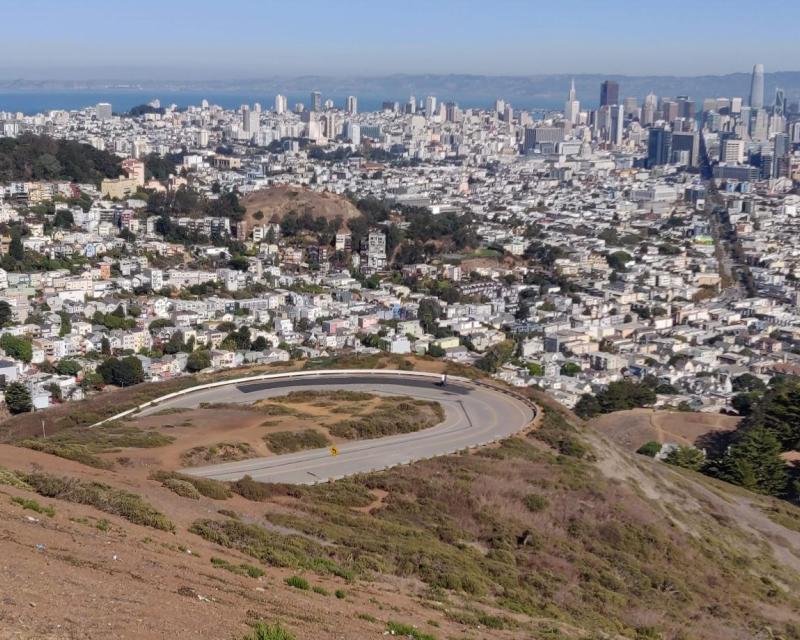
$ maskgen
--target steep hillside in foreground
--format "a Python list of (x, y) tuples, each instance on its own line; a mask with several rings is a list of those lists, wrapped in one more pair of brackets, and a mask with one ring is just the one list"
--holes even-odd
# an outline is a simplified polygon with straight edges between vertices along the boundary
[(255, 620), (279, 625), (297, 639), (381, 638), (390, 624), (416, 625), (415, 638), (687, 638), (800, 637), (800, 512), (795, 508), (621, 451), (543, 395), (535, 397), (545, 410), (538, 431), (483, 450), (434, 460), (329, 485), (306, 488), (241, 483), (233, 490), (213, 483), (194, 487), (164, 473), (151, 480), (155, 467), (140, 456), (132, 464), (121, 449), (113, 470), (98, 469), (30, 450), (0, 445), (0, 465), (19, 474), (1, 473), (0, 497), (2, 587), (0, 636), (16, 638), (244, 638)]

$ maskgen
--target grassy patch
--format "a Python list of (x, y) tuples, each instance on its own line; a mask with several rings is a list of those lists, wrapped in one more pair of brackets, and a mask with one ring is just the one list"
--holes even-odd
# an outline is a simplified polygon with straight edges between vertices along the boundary
[(323, 573), (330, 573), (341, 577), (350, 578), (353, 574), (336, 562), (326, 548), (301, 536), (285, 535), (270, 532), (256, 525), (243, 523), (235, 520), (220, 521), (208, 520), (198, 520), (190, 527), (190, 531), (210, 541), (226, 548), (235, 549), (271, 566), (308, 569)]
[(184, 466), (192, 466), (236, 461), (248, 459), (256, 456), (256, 453), (252, 446), (244, 442), (221, 442), (214, 445), (208, 446), (200, 446), (194, 447), (184, 452), (181, 456), (181, 461)]
[(24, 490), (32, 490), (32, 487), (25, 482), (22, 478), (21, 475), (16, 472), (0, 467), (0, 485), (5, 485)]
[(389, 634), (406, 638), (413, 640), (435, 640), (435, 636), (421, 632), (417, 628), (410, 625), (392, 621), (388, 621), (386, 629)]
[(580, 459), (591, 456), (591, 448), (579, 438), (577, 428), (558, 410), (544, 406), (542, 410), (543, 416), (539, 428), (532, 432), (530, 436), (545, 443), (563, 455)]
[(17, 445), (98, 468), (110, 468), (112, 463), (97, 456), (98, 454), (118, 451), (123, 448), (152, 448), (164, 446), (173, 442), (173, 438), (151, 430), (144, 430), (117, 422), (113, 422), (96, 428), (81, 427), (62, 430), (44, 439), (27, 439), (19, 441)]
[(170, 531), (174, 530), (174, 524), (165, 516), (137, 495), (99, 482), (89, 482), (67, 477), (61, 477), (38, 472), (23, 476), (25, 481), (38, 493), (42, 496), (91, 506), (110, 514), (120, 516), (134, 524)]
[(253, 628), (252, 632), (241, 638), (241, 640), (296, 640), (294, 636), (279, 625), (267, 625), (263, 623), (257, 623)]
[(215, 566), (226, 570), (235, 574), (255, 578), (262, 577), (265, 573), (262, 569), (248, 563), (242, 563), (237, 565), (220, 558), (212, 557), (210, 560), (211, 564)]
[(401, 397), (383, 400), (377, 408), (368, 415), (356, 417), (336, 423), (330, 427), (330, 432), (333, 436), (350, 439), (361, 439), (374, 438), (397, 434), (414, 432), (434, 426), (444, 419), (444, 411), (439, 403), (435, 402)]
[(310, 586), (308, 581), (306, 579), (299, 576), (293, 576), (286, 578), (285, 583), (289, 586), (301, 590), (309, 590)]
[(183, 481), (192, 485), (202, 496), (216, 500), (224, 500), (230, 498), (232, 494), (230, 489), (225, 483), (211, 479), (201, 478), (174, 472), (160, 470), (152, 473), (149, 478), (165, 483), (167, 480), (174, 479)]
[(24, 509), (29, 510), (52, 517), (55, 515), (55, 509), (51, 506), (43, 506), (38, 501), (17, 496), (12, 497), (12, 503), (19, 505)]
[(323, 434), (312, 428), (297, 432), (283, 431), (269, 434), (264, 436), (264, 440), (271, 451), (278, 454), (290, 453), (308, 449), (322, 448), (327, 446), (331, 443)]

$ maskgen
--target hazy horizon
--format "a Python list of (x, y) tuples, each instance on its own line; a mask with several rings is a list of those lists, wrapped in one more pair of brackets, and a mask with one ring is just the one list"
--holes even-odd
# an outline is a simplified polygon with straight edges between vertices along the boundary
[(409, 0), (402, 4), (381, 4), (352, 0), (341, 6), (318, 0), (306, 0), (300, 9), (290, 3), (231, 0), (223, 6), (211, 0), (160, 2), (149, 0), (111, 6), (99, 0), (83, 0), (80, 4), (46, 0), (7, 0), (4, 10), (18, 24), (35, 25), (35, 29), (7, 30), (0, 44), (0, 60), (13, 77), (34, 76), (68, 70), (75, 74), (102, 69), (115, 72), (114, 78), (133, 68), (153, 79), (169, 80), (168, 73), (234, 77), (285, 75), (463, 74), (486, 75), (530, 75), (584, 72), (617, 75), (707, 75), (749, 71), (755, 62), (762, 62), (768, 70), (784, 68), (789, 55), (786, 43), (793, 42), (800, 7), (771, 0), (764, 0), (743, 18), (741, 12), (732, 12), (730, 2), (711, 0), (702, 3), (674, 0), (667, 14), (654, 13), (649, 6), (633, 0), (611, 0), (605, 3), (581, 0), (566, 5), (518, 0), (498, 0), (489, 6), (471, 2)]

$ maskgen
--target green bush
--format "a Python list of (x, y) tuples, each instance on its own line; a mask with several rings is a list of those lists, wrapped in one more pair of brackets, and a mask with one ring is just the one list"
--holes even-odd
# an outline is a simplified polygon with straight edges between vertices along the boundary
[(187, 482), (193, 486), (202, 496), (216, 500), (225, 500), (231, 497), (232, 494), (230, 488), (224, 483), (213, 479), (201, 478), (169, 471), (157, 470), (150, 475), (151, 479), (164, 483), (167, 479), (175, 479)]
[(196, 489), (194, 485), (187, 481), (174, 478), (168, 478), (162, 483), (164, 487), (168, 488), (179, 496), (195, 500), (199, 500), (201, 496), (200, 492)]
[(168, 531), (175, 531), (174, 523), (137, 495), (102, 483), (82, 481), (77, 479), (35, 472), (24, 476), (24, 480), (38, 493), (43, 496), (91, 506), (107, 513), (120, 516), (135, 524)]
[(338, 599), (345, 599), (347, 594), (344, 590), (338, 589), (334, 592), (335, 597)]
[(263, 576), (265, 573), (262, 569), (248, 563), (242, 563), (238, 565), (235, 565), (221, 558), (211, 557), (210, 562), (215, 566), (221, 568), (236, 574), (256, 578)]
[(37, 513), (43, 514), (52, 517), (55, 515), (55, 509), (51, 506), (44, 506), (39, 504), (36, 500), (16, 496), (12, 498), (12, 502), (23, 507), (23, 509), (35, 511)]
[(536, 513), (545, 510), (549, 504), (549, 502), (546, 497), (536, 494), (530, 494), (524, 497), (524, 502), (529, 511)]
[(291, 576), (285, 580), (286, 584), (291, 587), (301, 590), (309, 590), (310, 586), (307, 580), (301, 577), (297, 576)]
[(316, 593), (321, 595), (326, 596), (330, 595), (328, 591), (324, 588), (321, 586), (312, 586), (312, 591)]
[(330, 441), (321, 433), (314, 429), (308, 429), (298, 432), (283, 431), (269, 434), (263, 437), (270, 450), (277, 454), (289, 453), (307, 449), (323, 448), (329, 445)]
[(328, 573), (348, 579), (352, 578), (352, 572), (338, 564), (331, 557), (329, 549), (309, 539), (296, 535), (284, 535), (268, 531), (254, 524), (249, 524), (234, 520), (219, 521), (211, 520), (198, 520), (193, 523), (189, 530), (209, 541), (229, 549), (235, 549), (271, 566), (313, 570), (320, 573)]
[(655, 441), (649, 441), (637, 449), (636, 453), (650, 457), (654, 457), (660, 452), (662, 445)]

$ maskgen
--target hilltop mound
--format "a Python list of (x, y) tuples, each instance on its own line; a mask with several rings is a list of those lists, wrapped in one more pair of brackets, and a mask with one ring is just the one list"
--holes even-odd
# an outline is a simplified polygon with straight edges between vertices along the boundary
[[(716, 639), (800, 636), (800, 509), (620, 449), (547, 396), (529, 391), (543, 411), (536, 430), (487, 448), (312, 487), (269, 485), (243, 480), (229, 487), (213, 481), (193, 482), (158, 464), (159, 457), (124, 445), (159, 446), (165, 434), (179, 441), (201, 428), (188, 412), (176, 413), (161, 432), (132, 421), (116, 427), (118, 448), (99, 454), (114, 465), (111, 470), (5, 444), (0, 450), (0, 515), (5, 525), (0, 547), (8, 583), (16, 587), (3, 602), (4, 629), (14, 637), (150, 638), (175, 637), (243, 638), (254, 620), (280, 625), (298, 639), (372, 638), (413, 624), (413, 638), (444, 640), (449, 638)], [(149, 437), (132, 437), (138, 427)], [(93, 444), (84, 432), (82, 444)], [(413, 360), (414, 367), (432, 363)]]
[[(256, 191), (247, 195), (241, 202), (246, 209), (245, 219), (249, 230), (255, 225), (270, 221), (275, 216), (280, 219), (290, 212), (295, 212), (299, 217), (307, 213), (315, 218), (322, 216), (327, 220), (331, 220), (340, 215), (344, 222), (360, 215), (359, 211), (349, 200), (337, 194), (317, 192), (302, 186), (292, 185), (279, 185), (267, 189)], [(254, 216), (259, 211), (263, 212), (263, 217), (260, 221)]]

